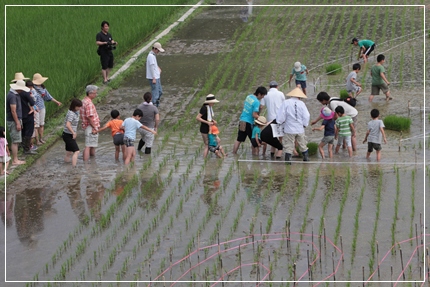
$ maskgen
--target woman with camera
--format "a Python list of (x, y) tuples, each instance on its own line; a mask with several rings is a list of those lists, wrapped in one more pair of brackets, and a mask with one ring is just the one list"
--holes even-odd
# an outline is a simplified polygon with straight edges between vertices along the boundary
[(116, 49), (117, 42), (113, 40), (111, 35), (112, 34), (108, 33), (109, 29), (109, 24), (106, 20), (101, 23), (101, 30), (96, 36), (96, 43), (98, 47), (97, 53), (99, 54), (102, 67), (103, 83), (106, 84), (111, 80), (108, 78), (110, 70), (113, 68), (113, 59), (114, 59), (113, 55), (112, 50)]

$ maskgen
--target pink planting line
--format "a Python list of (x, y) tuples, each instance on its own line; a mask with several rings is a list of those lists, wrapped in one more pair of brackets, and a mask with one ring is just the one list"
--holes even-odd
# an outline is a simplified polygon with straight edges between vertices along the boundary
[[(377, 267), (367, 280), (365, 284), (369, 283), (372, 278), (380, 267), (381, 262), (383, 262), (386, 258), (386, 257), (390, 255), (392, 250), (397, 246), (395, 245), (402, 244), (408, 242), (412, 240), (420, 239), (422, 237), (421, 235), (416, 237), (415, 237), (401, 241), (392, 246), (378, 263), (378, 265)], [(419, 245), (415, 248), (406, 265), (398, 277), (393, 287), (396, 286), (401, 277), (412, 260), (418, 248), (423, 247), (422, 243), (421, 245)], [(430, 234), (425, 234), (425, 236), (430, 236)], [(428, 245), (430, 244), (430, 243), (425, 244)], [(428, 273), (427, 276), (428, 278)]]
[[(222, 276), (212, 285), (210, 286), (212, 287), (216, 285), (222, 281), (225, 276), (230, 274), (231, 273), (232, 273), (240, 268), (248, 266), (256, 265), (260, 265), (268, 272), (261, 280), (261, 281), (265, 281), (265, 278), (270, 275), (270, 269), (265, 266), (265, 265), (258, 263), (246, 263), (248, 264), (243, 264), (238, 266), (226, 273)], [(260, 282), (256, 285), (259, 286)]]
[[(178, 282), (185, 276), (195, 268), (216, 256), (222, 253), (228, 252), (237, 249), (241, 246), (245, 246), (261, 242), (271, 241), (288, 240), (296, 242), (307, 243), (313, 245), (317, 253), (317, 257), (310, 265), (304, 273), (299, 277), (297, 281), (300, 281), (310, 270), (310, 269), (319, 258), (321, 256), (321, 252), (314, 243), (307, 240), (301, 240), (291, 239), (291, 237), (283, 237), (283, 235), (288, 235), (284, 231), (279, 233), (269, 234), (257, 234), (262, 238), (255, 240), (256, 235), (250, 235), (243, 237), (223, 242), (218, 244), (214, 244), (195, 250), (183, 258), (177, 261), (156, 277), (153, 281), (156, 281), (178, 264), (179, 264), (202, 250), (216, 247), (220, 248), (222, 245), (229, 244), (233, 242), (242, 241), (246, 239), (250, 239), (254, 238), (255, 241), (250, 242), (241, 244), (237, 246), (226, 249), (220, 250), (201, 261), (198, 264), (194, 265), (187, 270), (172, 284), (169, 286), (174, 286)], [(326, 277), (323, 281), (333, 276), (338, 270), (340, 266), (343, 255), (342, 251), (328, 238), (325, 238), (338, 252), (340, 252), (341, 256), (336, 267), (334, 271)], [(227, 275), (244, 266), (254, 265), (260, 263), (246, 263), (248, 264), (243, 264), (226, 273), (220, 278), (217, 281), (214, 285), (223, 279), (225, 275)], [(292, 234), (302, 236), (314, 237), (318, 238), (318, 235), (308, 234), (296, 232), (290, 232), (290, 236)], [(261, 281), (264, 281), (266, 277), (270, 275), (270, 269), (266, 266), (262, 264), (262, 267), (268, 270), (268, 274), (263, 277)], [(265, 237), (272, 236), (275, 235), (277, 236), (282, 235), (282, 238), (263, 238)], [(314, 286), (316, 286), (322, 282), (320, 282)], [(152, 284), (148, 284), (149, 287)], [(323, 236), (320, 238), (324, 238)]]

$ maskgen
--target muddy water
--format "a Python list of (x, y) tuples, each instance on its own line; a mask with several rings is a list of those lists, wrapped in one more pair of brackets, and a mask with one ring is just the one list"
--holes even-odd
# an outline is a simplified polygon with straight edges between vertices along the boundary
[[(3, 199), (6, 203), (7, 280), (31, 280), (37, 273), (40, 280), (51, 280), (61, 272), (61, 264), (72, 258), (77, 261), (66, 275), (66, 280), (151, 280), (198, 247), (205, 248), (220, 241), (237, 240), (227, 245), (222, 244), (224, 270), (233, 270), (238, 264), (238, 246), (252, 242), (246, 235), (255, 234), (255, 246), (242, 246), (242, 264), (252, 264), (259, 244), (263, 250), (260, 271), (250, 265), (240, 269), (244, 280), (257, 280), (263, 278), (272, 262), (272, 280), (293, 280), (292, 266), (297, 265), (297, 276), (308, 280), (306, 251), (322, 259), (314, 263), (313, 280), (332, 280), (332, 255), (336, 264), (340, 261), (341, 234), (345, 263), (337, 271), (336, 280), (362, 280), (361, 267), (369, 266), (372, 235), (379, 243), (380, 259), (392, 246), (392, 224), (396, 223), (394, 242), (406, 240), (415, 235), (415, 224), (421, 225), (420, 216), (423, 212), (424, 167), (414, 163), (423, 161), (424, 150), (428, 150), (423, 141), (423, 91), (418, 84), (391, 85), (393, 100), (387, 103), (377, 96), (372, 104), (367, 101), (369, 85), (359, 98), (358, 151), (351, 160), (344, 150), (333, 159), (334, 165), (316, 155), (310, 158), (318, 163), (287, 166), (281, 162), (271, 162), (267, 156), (252, 157), (249, 144), (242, 144), (237, 157), (230, 156), (222, 161), (211, 157), (205, 162), (201, 159), (202, 145), (195, 118), (202, 101), (194, 102), (195, 97), (205, 98), (199, 91), (212, 74), (216, 74), (215, 83), (222, 81), (222, 73), (216, 73), (216, 66), (227, 56), (237, 70), (236, 82), (232, 83), (227, 80), (214, 92), (221, 101), (214, 109), (220, 125), (222, 144), (230, 154), (236, 134), (237, 121), (245, 96), (261, 84), (266, 85), (272, 78), (283, 84), (300, 51), (290, 49), (286, 36), (279, 42), (273, 40), (278, 32), (297, 40), (294, 33), (279, 24), (283, 18), (292, 16), (297, 10), (280, 8), (276, 11), (257, 6), (246, 19), (246, 7), (211, 7), (196, 17), (176, 33), (165, 46), (166, 52), (157, 58), (162, 69), (163, 96), (160, 109), (162, 123), (152, 156), (138, 154), (134, 167), (129, 169), (114, 161), (114, 149), (109, 132), (100, 135), (96, 158), (85, 164), (79, 158), (78, 171), (62, 162), (63, 144), (60, 140), (18, 180), (8, 186), (8, 195)], [(371, 108), (378, 108), (383, 116), (390, 114), (411, 116), (413, 123), (410, 131), (403, 134), (399, 153), (400, 132), (386, 131), (389, 144), (383, 146), (383, 158), (380, 166), (365, 159), (366, 145), (362, 143)], [(130, 116), (148, 89), (144, 69), (139, 69), (97, 106), (103, 123), (108, 121), (110, 109), (117, 108), (124, 118)], [(195, 255), (183, 265), (177, 265), (165, 275), (165, 280), (217, 280), (221, 275), (215, 258), (199, 265), (199, 261), (214, 255), (219, 250), (217, 245)], [(344, 76), (325, 76), (322, 68), (311, 72), (313, 78), (321, 77), (315, 91), (309, 79), (308, 99), (304, 101), (314, 119), (322, 106), (314, 98), (322, 89), (336, 96)], [(400, 64), (399, 51), (393, 52), (392, 62), (387, 64), (392, 81), (415, 80), (422, 74), (422, 43), (414, 43), (413, 78), (395, 68)], [(389, 269), (392, 264), (399, 275), (400, 263), (398, 256), (384, 262), (383, 280), (389, 280)], [(136, 173), (139, 180), (121, 204), (116, 201)], [(108, 227), (94, 234), (112, 206), (117, 208)], [(306, 131), (309, 141), (319, 142), (323, 133)], [(324, 57), (314, 59), (308, 55), (307, 67), (318, 66)], [(411, 255), (415, 245), (406, 244), (402, 246), (405, 258)], [(86, 241), (85, 253), (75, 257), (79, 243)], [(330, 242), (326, 245), (313, 235), (324, 234)], [(410, 276), (419, 279), (419, 267), (416, 263)], [(230, 274), (228, 280), (243, 280), (237, 271)], [(243, 40), (238, 37), (250, 28), (254, 31)], [(290, 240), (275, 235), (290, 231)], [(173, 130), (173, 126), (181, 120), (184, 129)], [(78, 146), (84, 147), (82, 131), (78, 136)], [(369, 83), (369, 72), (363, 71), (363, 82)], [(188, 266), (195, 266), (193, 275), (186, 272)], [(289, 89), (286, 83), (280, 89), (286, 93)], [(249, 62), (236, 61), (245, 55)], [(304, 32), (309, 26), (295, 27)], [(118, 184), (112, 181), (121, 173)], [(260, 233), (271, 233), (265, 239)], [(111, 255), (116, 259), (108, 265)], [(239, 85), (243, 78), (247, 85)], [(52, 264), (54, 254), (58, 262)], [(395, 201), (400, 203), (395, 211)], [(356, 251), (351, 247), (356, 241)], [(395, 17), (396, 9), (389, 17)], [(366, 270), (367, 278), (372, 271)]]

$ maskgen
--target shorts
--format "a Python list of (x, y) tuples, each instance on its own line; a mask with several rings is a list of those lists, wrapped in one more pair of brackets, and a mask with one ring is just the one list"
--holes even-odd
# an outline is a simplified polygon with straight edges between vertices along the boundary
[(220, 146), (218, 145), (216, 146), (209, 146), (209, 151), (215, 153), (215, 152), (220, 150)]
[(44, 108), (40, 110), (38, 114), (38, 119), (35, 118), (35, 121), (37, 121), (36, 126), (37, 127), (44, 126), (45, 124), (46, 109)]
[(295, 149), (296, 149), (295, 144), (295, 140), (299, 146), (300, 153), (301, 152), (305, 152), (308, 150), (307, 143), (305, 135), (305, 133), (301, 133), (303, 134), (286, 134), (284, 135), (285, 141), (285, 152), (291, 154), (292, 154)]
[(347, 147), (352, 147), (351, 136), (340, 136), (338, 137), (337, 146), (341, 146), (342, 145), (344, 140), (345, 140)]
[(372, 51), (374, 50), (375, 46), (375, 44), (373, 44), (373, 45), (366, 49), (366, 52), (365, 50), (364, 55), (369, 56)]
[(380, 151), (382, 149), (381, 144), (376, 143), (368, 142), (368, 151), (369, 153), (373, 152), (373, 149), (377, 150), (375, 151)]
[(124, 140), (123, 142), (124, 137), (124, 133), (118, 133), (113, 136), (113, 142), (115, 146), (124, 145)]
[(382, 90), (382, 91), (385, 95), (389, 90), (388, 86), (385, 82), (379, 85), (372, 85), (371, 88), (371, 95), (379, 95), (379, 91)]
[(348, 93), (358, 93), (361, 89), (362, 88), (358, 86), (354, 86), (351, 90), (347, 90)]
[(322, 143), (327, 144), (334, 144), (334, 136), (324, 136), (321, 141)]
[(306, 87), (306, 81), (295, 80), (296, 85), (300, 85), (302, 89), (306, 89), (307, 85)]
[(34, 118), (35, 128), (39, 128), (40, 126), (40, 112), (34, 112)]
[[(22, 141), (22, 135), (21, 131), (17, 131), (15, 121), (7, 121), (7, 126), (9, 130), (9, 135), (11, 139), (12, 143), (21, 143)], [(21, 124), (21, 128), (22, 126), (22, 122), (23, 121), (19, 120)]]
[(74, 152), (79, 151), (79, 148), (77, 144), (75, 139), (73, 139), (73, 135), (68, 133), (63, 132), (62, 136), (63, 140), (65, 143), (65, 150), (70, 152)]
[(6, 154), (5, 156), (0, 156), (0, 162), (5, 163), (9, 162), (11, 158)]
[(244, 142), (246, 139), (246, 137), (249, 137), (250, 141), (252, 137), (252, 125), (250, 123), (246, 122), (246, 127), (244, 132), (239, 130), (238, 132), (237, 141), (242, 142)]
[(145, 142), (146, 148), (152, 148), (152, 146), (154, 141), (155, 135), (153, 133), (143, 129), (140, 129), (138, 130), (141, 135), (143, 141)]
[(259, 147), (258, 146), (258, 144), (255, 138), (252, 138), (251, 141), (252, 146), (255, 148)]
[(113, 62), (114, 58), (112, 52), (104, 53), (102, 52), (100, 56), (100, 60), (102, 68), (102, 70), (105, 70), (109, 68), (109, 69), (113, 68)]
[(88, 147), (97, 147), (98, 145), (98, 133), (96, 134), (92, 134), (92, 126), (88, 126), (85, 130), (85, 146)]
[(128, 147), (134, 147), (134, 143), (135, 139), (132, 139), (124, 136), (123, 141), (125, 146)]

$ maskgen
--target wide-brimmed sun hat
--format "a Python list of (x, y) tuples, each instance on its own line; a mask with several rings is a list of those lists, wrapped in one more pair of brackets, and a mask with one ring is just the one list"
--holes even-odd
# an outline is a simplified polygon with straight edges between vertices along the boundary
[(294, 68), (296, 72), (300, 72), (302, 67), (301, 68), (301, 63), (299, 62), (295, 62), (294, 64)]
[(214, 103), (218, 103), (219, 101), (214, 98), (216, 97), (212, 94), (208, 94), (206, 97), (206, 102), (205, 100), (204, 104)]
[(164, 50), (159, 42), (155, 42), (157, 43), (154, 43), (153, 47), (157, 49), (161, 52), (162, 52), (166, 51)]
[(301, 88), (297, 87), (285, 95), (292, 97), (303, 98), (307, 98), (307, 97), (303, 92)]
[(35, 73), (33, 76), (33, 84), (38, 85), (42, 85), (48, 78), (49, 77), (44, 77), (39, 73)]
[(329, 120), (333, 118), (335, 113), (329, 108), (327, 107), (323, 107), (320, 114), (321, 118), (325, 120)]
[(19, 90), (27, 92), (31, 91), (30, 90), (27, 86), (26, 88), (25, 82), (23, 80), (19, 80), (17, 81), (15, 82), (17, 83), (10, 84), (10, 87), (14, 90), (16, 91)]
[(219, 134), (219, 130), (216, 125), (212, 125), (211, 128), (211, 133), (214, 134)]
[(255, 118), (255, 123), (262, 125), (266, 125), (267, 124), (267, 120), (266, 119), (264, 116), (259, 116), (256, 120)]
[(18, 72), (14, 74), (16, 75), (15, 76), (13, 80), (10, 81), (15, 83), (19, 80), (29, 80), (29, 78), (26, 78), (23, 74), (22, 72)]

